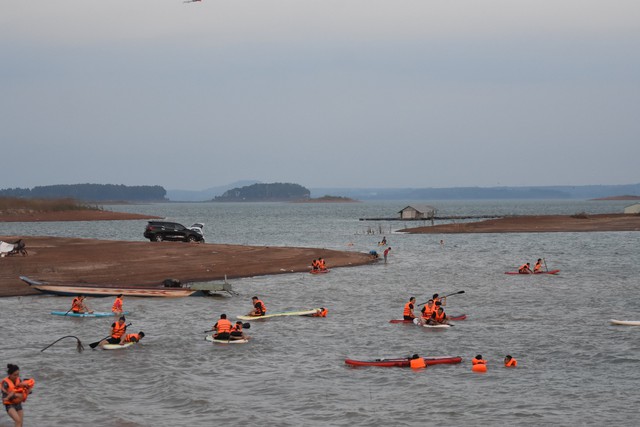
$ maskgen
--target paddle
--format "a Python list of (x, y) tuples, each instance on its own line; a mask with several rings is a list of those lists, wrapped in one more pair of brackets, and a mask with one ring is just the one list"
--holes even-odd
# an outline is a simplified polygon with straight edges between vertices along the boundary
[[(110, 337), (111, 335), (110, 333), (109, 335), (102, 339), (96, 342), (90, 344), (90, 347), (93, 349), (99, 345), (102, 341)], [(131, 326), (132, 324), (131, 322), (127, 324), (126, 325), (125, 327)]]
[(544, 257), (543, 260), (543, 264), (544, 262), (546, 272), (547, 272), (549, 271), (546, 263), (546, 259)]
[[(462, 294), (466, 292), (463, 290), (460, 291), (446, 295), (440, 298), (445, 298), (453, 295)], [(417, 305), (419, 306), (425, 305), (425, 304), (429, 301), (424, 302)]]

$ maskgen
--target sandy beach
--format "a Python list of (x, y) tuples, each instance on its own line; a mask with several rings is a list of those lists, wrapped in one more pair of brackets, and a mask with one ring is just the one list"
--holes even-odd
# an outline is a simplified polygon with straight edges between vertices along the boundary
[(526, 233), (549, 232), (587, 232), (610, 231), (640, 231), (640, 215), (630, 214), (592, 214), (587, 215), (555, 215), (521, 216), (506, 217), (475, 222), (447, 224), (403, 229), (398, 231), (409, 233), (424, 234), (480, 233)]

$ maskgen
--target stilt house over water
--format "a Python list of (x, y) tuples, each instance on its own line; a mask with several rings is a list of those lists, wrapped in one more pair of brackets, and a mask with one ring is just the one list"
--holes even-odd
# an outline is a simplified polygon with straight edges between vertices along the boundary
[(411, 205), (406, 207), (399, 211), (400, 219), (409, 219), (414, 220), (418, 219), (423, 220), (431, 219), (435, 218), (436, 210), (434, 207), (427, 205)]

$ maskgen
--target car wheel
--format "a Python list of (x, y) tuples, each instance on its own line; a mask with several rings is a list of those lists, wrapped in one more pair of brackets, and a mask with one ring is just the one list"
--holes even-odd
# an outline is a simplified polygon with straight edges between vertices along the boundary
[(187, 240), (189, 243), (193, 243), (197, 241), (196, 237), (194, 236), (188, 236)]
[(154, 236), (154, 240), (157, 242), (159, 242), (163, 241), (163, 237), (160, 235), (158, 234)]

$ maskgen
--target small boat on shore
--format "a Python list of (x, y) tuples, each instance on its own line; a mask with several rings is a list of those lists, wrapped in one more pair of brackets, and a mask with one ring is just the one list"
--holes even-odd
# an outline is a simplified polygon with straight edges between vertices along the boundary
[(87, 284), (64, 284), (41, 281), (29, 278), (24, 275), (19, 278), (33, 288), (43, 293), (61, 296), (72, 296), (83, 295), (93, 297), (104, 297), (122, 295), (126, 296), (149, 297), (182, 297), (198, 295), (203, 295), (202, 291), (188, 287), (173, 287), (157, 286), (153, 287), (135, 286), (123, 285), (125, 286)]

